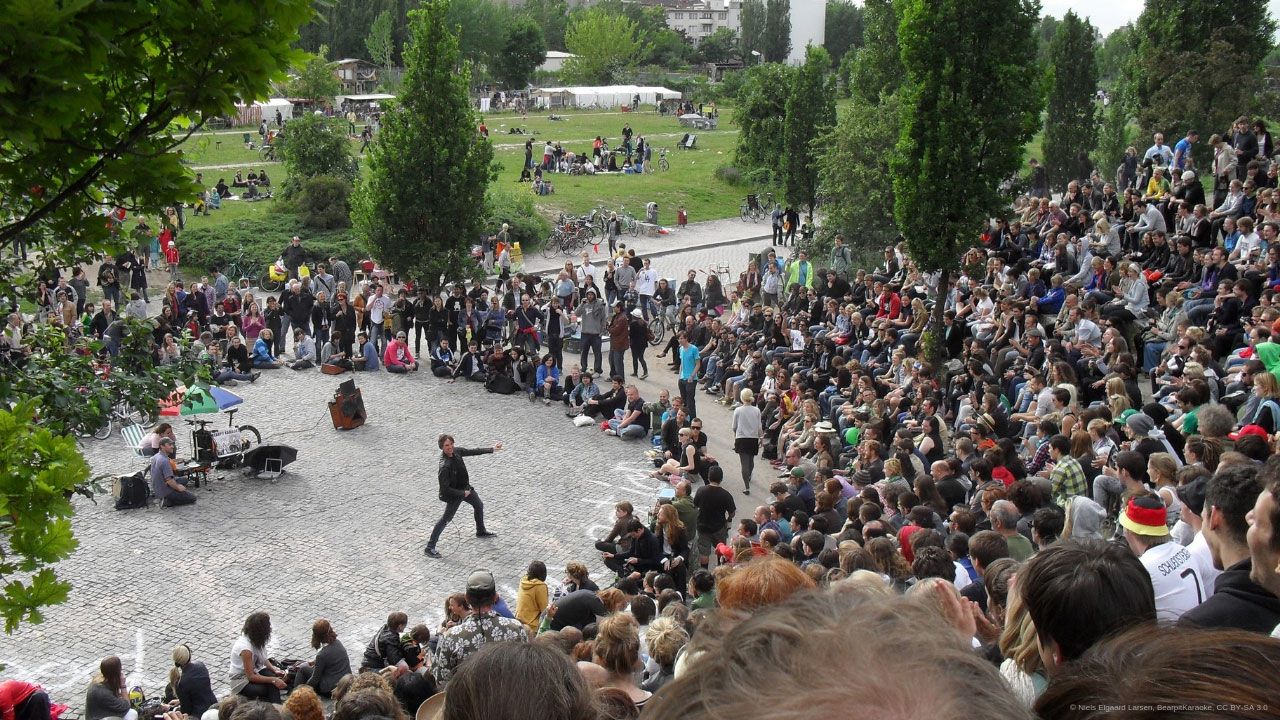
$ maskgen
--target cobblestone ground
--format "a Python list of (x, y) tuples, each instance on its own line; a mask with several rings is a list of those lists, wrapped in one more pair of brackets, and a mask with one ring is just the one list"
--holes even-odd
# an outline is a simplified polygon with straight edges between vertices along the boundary
[[(258, 427), (267, 442), (297, 447), (300, 457), (275, 484), (229, 472), (216, 473), (210, 487), (197, 489), (198, 504), (185, 508), (113, 511), (109, 496), (92, 503), (78, 499), (75, 529), (81, 547), (58, 571), (75, 586), (67, 603), (48, 610), (45, 622), (0, 638), (4, 675), (42, 683), (58, 702), (80, 708), (86, 686), (102, 656), (120, 654), (131, 683), (157, 694), (166, 682), (171, 647), (184, 641), (210, 668), (216, 691), (224, 692), (230, 648), (246, 615), (260, 609), (273, 614), (273, 657), (310, 657), (309, 628), (315, 617), (329, 617), (357, 665), (364, 646), (391, 610), (437, 628), (446, 596), (463, 588), (466, 575), (477, 566), (494, 570), (502, 595), (511, 602), (529, 560), (544, 559), (554, 579), (571, 559), (587, 562), (597, 580), (607, 579), (592, 541), (608, 531), (614, 502), (630, 499), (640, 510), (651, 507), (658, 482), (648, 478), (642, 443), (616, 440), (589, 428), (573, 428), (558, 405), (530, 404), (519, 396), (494, 396), (473, 384), (447, 384), (425, 372), (410, 376), (356, 375), (370, 416), (366, 426), (345, 433), (332, 429), (326, 405), (341, 378), (281, 369), (232, 389), (246, 400), (235, 420)], [(461, 446), (485, 446), (501, 439), (507, 450), (466, 461), (497, 539), (476, 540), (469, 508), (464, 506), (439, 542), (444, 560), (426, 559), (421, 550), (443, 506), (436, 498), (437, 435), (453, 433)], [(741, 497), (738, 465), (732, 453), (728, 411), (701, 394), (699, 408), (743, 518), (766, 497), (768, 466), (757, 468), (754, 498)], [(665, 255), (654, 260), (663, 275), (680, 277), (689, 268), (728, 263), (734, 275), (745, 267), (746, 254), (768, 244), (757, 241)], [(96, 473), (122, 473), (139, 467), (117, 433), (105, 441), (86, 440), (85, 451)], [(675, 387), (675, 377), (649, 349), (650, 379), (638, 383), (646, 400)], [(179, 455), (190, 454), (189, 427), (179, 424)]]

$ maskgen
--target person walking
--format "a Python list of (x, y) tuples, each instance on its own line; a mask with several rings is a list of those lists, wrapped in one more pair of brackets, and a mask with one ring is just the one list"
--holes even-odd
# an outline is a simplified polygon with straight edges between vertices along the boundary
[(632, 357), (633, 376), (644, 380), (648, 375), (647, 363), (644, 356), (647, 347), (652, 334), (640, 308), (633, 308), (630, 313), (631, 319), (629, 323), (629, 347)]
[(473, 507), (477, 538), (487, 538), (496, 536), (485, 528), (483, 514), (483, 503), (469, 481), (469, 476), (462, 457), (498, 452), (504, 448), (501, 442), (496, 442), (492, 448), (481, 448), (471, 449), (455, 447), (454, 438), (447, 434), (441, 434), (437, 443), (442, 452), (439, 465), (439, 499), (446, 504), (443, 516), (435, 525), (424, 553), (429, 557), (438, 559), (442, 557), (436, 548), (439, 537), (462, 503), (466, 502)]
[(732, 427), (735, 436), (734, 445), (735, 451), (739, 456), (744, 487), (741, 494), (750, 495), (750, 483), (754, 468), (754, 460), (759, 451), (760, 438), (763, 434), (761, 412), (756, 405), (753, 391), (749, 388), (742, 388), (740, 395), (740, 405), (734, 410), (732, 418)]

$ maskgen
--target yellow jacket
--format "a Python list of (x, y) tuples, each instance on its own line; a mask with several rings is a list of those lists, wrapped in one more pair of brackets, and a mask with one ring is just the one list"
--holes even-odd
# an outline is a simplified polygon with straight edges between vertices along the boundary
[(548, 605), (548, 592), (546, 583), (541, 580), (526, 577), (521, 580), (520, 588), (518, 592), (515, 615), (522, 622), (533, 632), (537, 632), (541, 615)]

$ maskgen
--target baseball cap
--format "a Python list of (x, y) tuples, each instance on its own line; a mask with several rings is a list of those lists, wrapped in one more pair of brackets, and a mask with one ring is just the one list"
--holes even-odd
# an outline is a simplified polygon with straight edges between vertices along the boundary
[(1228, 433), (1228, 438), (1233, 441), (1239, 440), (1242, 437), (1250, 435), (1256, 435), (1266, 439), (1268, 435), (1264, 427), (1254, 424), (1246, 424), (1237, 432)]
[(1129, 418), (1139, 413), (1137, 410), (1131, 408), (1123, 411), (1113, 422), (1118, 425), (1122, 425), (1126, 424)]
[(791, 477), (801, 478), (805, 477), (805, 472), (803, 468), (797, 467), (791, 470)]
[(466, 588), (467, 592), (496, 592), (496, 583), (493, 574), (489, 571), (485, 569), (477, 569), (469, 575)]
[(1207, 480), (1203, 476), (1176, 488), (1175, 493), (1183, 505), (1194, 514), (1198, 516), (1202, 514), (1207, 488)]
[(1119, 518), (1119, 524), (1128, 530), (1136, 534), (1146, 536), (1160, 536), (1167, 535), (1169, 531), (1166, 521), (1166, 511), (1162, 502), (1153, 497), (1146, 496), (1132, 498)]

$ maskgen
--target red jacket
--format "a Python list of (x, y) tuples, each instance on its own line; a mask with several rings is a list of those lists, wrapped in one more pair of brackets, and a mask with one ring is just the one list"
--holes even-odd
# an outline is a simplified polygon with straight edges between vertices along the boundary
[[(384, 353), (383, 361), (385, 366), (406, 366), (415, 362), (414, 358), (406, 342), (402, 342), (397, 338), (388, 343)], [(403, 363), (400, 359), (400, 354), (402, 350), (405, 359)]]
[(40, 686), (16, 680), (8, 680), (0, 684), (0, 720), (15, 720), (15, 707), (28, 699), (31, 695), (40, 690)]

